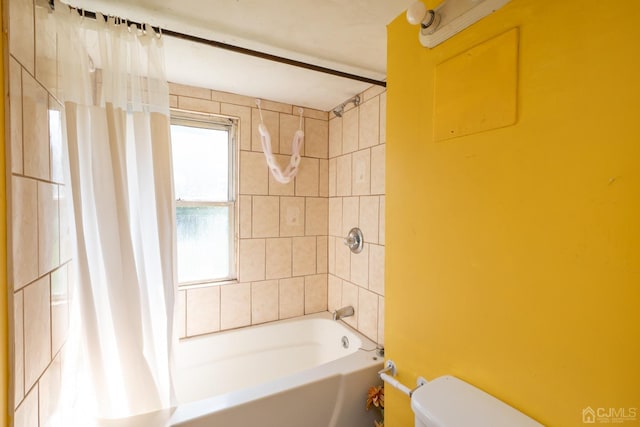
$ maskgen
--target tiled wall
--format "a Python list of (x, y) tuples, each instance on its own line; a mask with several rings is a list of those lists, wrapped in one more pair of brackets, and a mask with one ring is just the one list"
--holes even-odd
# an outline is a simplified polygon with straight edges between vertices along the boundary
[[(185, 337), (293, 317), (327, 310), (328, 237), (328, 113), (304, 108), (302, 122), (305, 135), (299, 174), (291, 183), (284, 185), (275, 181), (268, 171), (257, 129), (260, 117), (254, 98), (175, 84), (170, 84), (171, 105), (174, 109), (231, 116), (239, 119), (239, 240), (238, 283), (190, 288), (179, 292), (178, 309), (180, 336)], [(273, 150), (283, 168), (289, 160), (293, 135), (301, 124), (297, 106), (261, 100), (262, 116), (272, 138)]]
[[(347, 108), (342, 118), (323, 112), (305, 109), (303, 123), (305, 135), (300, 173), (291, 184), (278, 184), (268, 172), (257, 131), (260, 117), (253, 98), (180, 85), (171, 84), (172, 108), (239, 117), (240, 128), (239, 217), (240, 224), (239, 283), (188, 289), (179, 292), (178, 313), (182, 337), (219, 331), (353, 305), (357, 314), (344, 320), (373, 340), (383, 344), (384, 280), (384, 242), (385, 114), (386, 93), (380, 88), (371, 88), (363, 93), (361, 106)], [(263, 117), (275, 143), (274, 151), (283, 166), (287, 162), (292, 137), (299, 124), (298, 107), (262, 100)], [(351, 254), (342, 241), (350, 229), (357, 226), (362, 229), (366, 241), (361, 254)]]
[(71, 255), (66, 196), (61, 163), (61, 136), (60, 105), (56, 99), (56, 40), (46, 9), (34, 6), (30, 0), (9, 0), (9, 108), (10, 154), (7, 160), (12, 174), (10, 184), (10, 256), (9, 260), (10, 280), (13, 292), (13, 360), (12, 379), (14, 390), (15, 426), (49, 426), (49, 416), (59, 392), (61, 365), (61, 352), (68, 325), (68, 305), (67, 300)]
[[(180, 336), (186, 337), (353, 305), (357, 315), (345, 320), (375, 341), (383, 343), (384, 279), (384, 127), (385, 93), (375, 87), (363, 93), (361, 106), (346, 110), (343, 118), (306, 108), (302, 117), (305, 134), (300, 172), (293, 183), (281, 185), (270, 176), (262, 153), (257, 128), (259, 117), (254, 98), (171, 84), (171, 106), (177, 109), (225, 115), (240, 118), (239, 144), (239, 284), (184, 289), (179, 292), (178, 309)], [(13, 289), (13, 319), (15, 426), (48, 426), (60, 384), (62, 349), (68, 326), (68, 291), (72, 278), (69, 224), (60, 156), (60, 130), (55, 37), (45, 8), (35, 7), (31, 0), (9, 0), (9, 106), (11, 183), (10, 230), (12, 248), (9, 262)], [(291, 139), (300, 122), (296, 106), (262, 100), (263, 117), (271, 135), (277, 159), (284, 164), (290, 153)], [(341, 241), (350, 228), (358, 225), (364, 231), (365, 249), (360, 255), (350, 254)]]
[[(329, 238), (328, 255), (329, 265), (328, 288), (328, 308), (331, 311), (340, 306), (352, 305), (357, 315), (344, 320), (367, 336), (380, 344), (384, 344), (384, 293), (385, 211), (385, 131), (386, 93), (382, 88), (373, 87), (361, 94), (362, 101), (360, 106), (347, 108), (341, 118), (333, 116), (329, 122)], [(357, 226), (362, 230), (365, 243), (362, 253), (353, 254), (343, 242), (350, 229)]]

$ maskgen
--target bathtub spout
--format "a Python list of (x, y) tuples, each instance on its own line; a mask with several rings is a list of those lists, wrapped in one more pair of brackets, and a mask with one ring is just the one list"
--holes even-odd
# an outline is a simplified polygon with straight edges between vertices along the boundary
[(343, 318), (353, 316), (354, 314), (354, 310), (353, 306), (348, 306), (338, 309), (333, 312), (333, 320), (339, 320)]

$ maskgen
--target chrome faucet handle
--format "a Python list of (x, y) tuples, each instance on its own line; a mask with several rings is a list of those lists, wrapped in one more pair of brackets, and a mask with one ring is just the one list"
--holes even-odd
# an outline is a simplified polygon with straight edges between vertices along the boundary
[(344, 240), (344, 244), (348, 246), (352, 252), (356, 254), (361, 252), (363, 248), (364, 242), (362, 231), (359, 228), (355, 227), (350, 230), (348, 236)]

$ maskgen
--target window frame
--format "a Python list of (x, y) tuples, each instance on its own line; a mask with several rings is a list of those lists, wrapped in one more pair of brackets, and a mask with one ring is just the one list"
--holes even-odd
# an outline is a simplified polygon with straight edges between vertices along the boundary
[[(229, 236), (229, 276), (220, 278), (210, 278), (185, 282), (180, 282), (176, 279), (176, 284), (179, 289), (186, 289), (192, 287), (200, 287), (204, 285), (215, 286), (233, 283), (237, 283), (239, 266), (239, 201), (238, 186), (239, 167), (238, 163), (239, 155), (239, 140), (238, 136), (239, 122), (237, 118), (219, 115), (195, 112), (187, 112), (175, 109), (170, 109), (170, 125), (188, 126), (206, 129), (227, 131), (228, 137), (228, 186), (227, 201), (212, 201), (180, 200), (174, 195), (174, 219), (179, 207), (230, 207), (229, 214), (230, 231)], [(172, 185), (176, 184), (172, 166)], [(176, 265), (176, 276), (177, 278), (177, 263)]]

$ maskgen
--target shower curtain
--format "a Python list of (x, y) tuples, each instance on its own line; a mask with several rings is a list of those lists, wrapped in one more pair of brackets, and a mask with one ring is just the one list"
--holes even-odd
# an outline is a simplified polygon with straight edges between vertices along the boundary
[(162, 409), (175, 405), (171, 376), (175, 292), (174, 221), (173, 189), (171, 178), (168, 87), (164, 70), (162, 38), (149, 28), (141, 30), (113, 18), (92, 20), (81, 17), (76, 11), (60, 4), (55, 11), (58, 33), (59, 95), (64, 104), (68, 181), (71, 187), (76, 249), (73, 263), (76, 267), (76, 285), (72, 292), (72, 311), (70, 333), (65, 350), (63, 380), (75, 392), (72, 415), (80, 420), (79, 410), (89, 417), (118, 418)]

